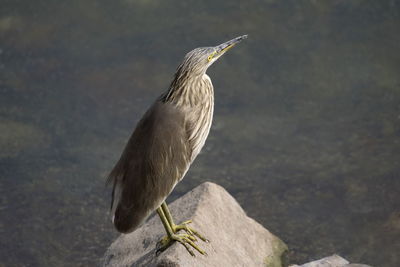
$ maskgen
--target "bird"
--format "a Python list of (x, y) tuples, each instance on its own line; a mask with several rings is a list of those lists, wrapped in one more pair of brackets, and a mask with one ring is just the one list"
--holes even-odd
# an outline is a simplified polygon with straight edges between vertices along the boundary
[(160, 253), (176, 242), (181, 243), (191, 255), (195, 256), (193, 249), (204, 255), (207, 253), (196, 244), (198, 238), (205, 242), (209, 242), (203, 235), (188, 225), (191, 220), (176, 225), (166, 202), (166, 198), (183, 178), (204, 145), (211, 127), (214, 108), (214, 89), (210, 78), (206, 73), (207, 69), (226, 52), (248, 36), (243, 35), (213, 47), (199, 47), (186, 54), (182, 62), (178, 67), (168, 90), (161, 94), (138, 122), (119, 159), (107, 178), (107, 184), (112, 184), (111, 203), (112, 220), (115, 227), (120, 233), (128, 234), (136, 230), (152, 212), (156, 210), (167, 233), (156, 245), (157, 253)]

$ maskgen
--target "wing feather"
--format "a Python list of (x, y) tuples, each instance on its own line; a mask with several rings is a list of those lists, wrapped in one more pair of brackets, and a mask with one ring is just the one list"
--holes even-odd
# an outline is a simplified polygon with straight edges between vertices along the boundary
[(170, 193), (176, 184), (185, 174), (190, 164), (191, 152), (187, 130), (188, 126), (183, 111), (171, 104), (157, 101), (145, 114), (137, 125), (124, 150), (119, 160), (108, 177), (107, 183), (113, 183), (112, 200), (111, 206), (114, 217), (113, 222), (118, 231), (125, 233), (133, 231), (161, 204)]

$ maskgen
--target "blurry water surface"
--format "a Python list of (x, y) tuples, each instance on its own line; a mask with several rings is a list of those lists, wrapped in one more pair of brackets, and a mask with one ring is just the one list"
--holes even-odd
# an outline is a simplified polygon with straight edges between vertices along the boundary
[(0, 266), (83, 266), (96, 265), (107, 247), (117, 235), (109, 220), (110, 189), (104, 187), (105, 177), (118, 158), (137, 121), (155, 98), (167, 88), (176, 67), (186, 52), (196, 47), (215, 45), (242, 34), (249, 34), (249, 38), (233, 49), (208, 70), (216, 92), (215, 120), (206, 146), (182, 183), (178, 185), (170, 199), (176, 198), (204, 181), (219, 183), (235, 196), (247, 213), (289, 244), (291, 261), (297, 263), (337, 253), (354, 262), (362, 262), (381, 267), (400, 266), (400, 11), (400, 1), (352, 0), (321, 1), (311, 0), (187, 1), (129, 0), (107, 1), (1, 0), (0, 8)]

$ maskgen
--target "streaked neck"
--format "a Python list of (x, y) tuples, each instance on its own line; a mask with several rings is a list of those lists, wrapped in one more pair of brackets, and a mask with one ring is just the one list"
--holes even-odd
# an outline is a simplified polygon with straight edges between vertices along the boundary
[(162, 97), (164, 102), (170, 102), (180, 106), (188, 106), (192, 107), (204, 104), (206, 102), (213, 101), (213, 86), (211, 80), (207, 74), (203, 74), (202, 76), (181, 77), (181, 76), (176, 75), (169, 89)]

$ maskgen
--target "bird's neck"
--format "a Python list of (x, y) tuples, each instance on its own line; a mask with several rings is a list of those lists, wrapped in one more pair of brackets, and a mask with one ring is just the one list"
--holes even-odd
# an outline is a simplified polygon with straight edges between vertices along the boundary
[(164, 101), (173, 103), (180, 106), (189, 106), (191, 107), (204, 105), (207, 102), (213, 102), (214, 95), (213, 86), (210, 78), (207, 74), (203, 73), (202, 75), (187, 75), (183, 74), (175, 76), (168, 91), (163, 95)]

